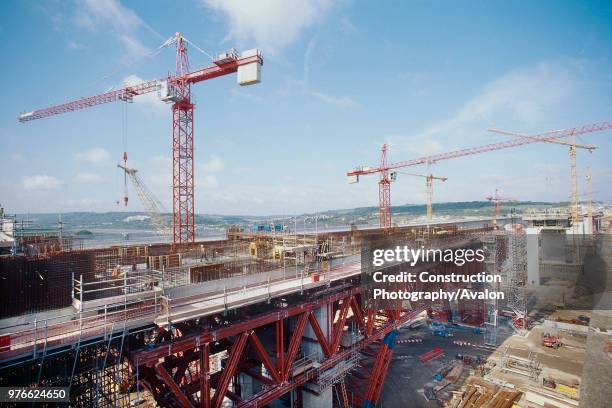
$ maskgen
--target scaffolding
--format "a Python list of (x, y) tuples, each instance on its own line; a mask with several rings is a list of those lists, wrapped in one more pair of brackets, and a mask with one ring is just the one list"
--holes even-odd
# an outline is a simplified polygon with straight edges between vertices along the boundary
[(515, 329), (521, 334), (526, 334), (528, 326), (527, 315), (526, 283), (527, 281), (527, 257), (526, 236), (516, 224), (513, 211), (512, 226), (512, 231), (509, 235), (508, 240), (510, 259), (510, 264), (507, 270), (507, 277), (508, 284), (506, 292), (507, 307), (515, 313), (515, 321), (519, 323), (514, 325)]
[(506, 346), (501, 357), (501, 370), (505, 372), (510, 372), (527, 377), (536, 382), (542, 370), (542, 364), (538, 361), (537, 354), (532, 351), (531, 350), (526, 358), (521, 357), (511, 354), (511, 350), (509, 346)]
[(316, 392), (321, 393), (333, 386), (339, 383), (341, 387), (343, 396), (344, 397), (346, 393), (346, 387), (344, 380), (348, 373), (359, 365), (361, 357), (359, 350), (355, 346), (358, 341), (362, 339), (353, 329), (350, 333), (350, 349), (351, 351), (347, 358), (341, 361), (336, 365), (330, 369), (318, 372), (314, 383), (316, 386)]
[[(497, 346), (498, 322), (498, 314), (499, 306), (496, 298), (492, 299), (486, 298), (485, 303), (484, 340), (484, 345)], [(485, 270), (488, 275), (494, 275), (499, 274), (500, 266), (499, 260), (501, 258), (498, 253), (500, 249), (498, 242), (501, 236), (497, 234), (495, 235), (484, 235), (481, 239), (485, 253)], [(486, 289), (493, 291), (499, 291), (499, 282), (486, 283)]]

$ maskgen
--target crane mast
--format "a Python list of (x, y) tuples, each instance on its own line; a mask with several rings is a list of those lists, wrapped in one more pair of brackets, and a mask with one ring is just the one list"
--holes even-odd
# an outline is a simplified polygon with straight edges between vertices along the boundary
[(586, 232), (589, 234), (593, 234), (593, 217), (592, 194), (593, 194), (592, 187), (592, 175), (591, 168), (589, 165), (587, 168), (586, 180), (587, 188), (587, 210), (588, 224), (588, 228)]
[(194, 130), (193, 116), (195, 107), (191, 100), (190, 85), (185, 76), (189, 71), (189, 62), (186, 48), (182, 36), (177, 32), (176, 55), (176, 74), (178, 79), (176, 83), (176, 99), (172, 107), (172, 156), (173, 178), (173, 242), (177, 244), (195, 242), (194, 176), (194, 150), (193, 146)]
[(387, 167), (387, 155), (388, 145), (384, 143), (381, 149), (380, 169), (384, 169), (380, 172), (379, 189), (379, 208), (380, 228), (390, 228), (392, 223), (391, 209), (390, 186), (391, 181), (390, 174)]
[(447, 181), (449, 179), (446, 177), (435, 176), (431, 173), (427, 174), (412, 173), (397, 171), (396, 173), (412, 176), (425, 178), (426, 182), (427, 207), (426, 215), (428, 220), (432, 220), (433, 212), (432, 208), (433, 204), (433, 180), (439, 180), (443, 182)]
[(494, 195), (486, 197), (486, 198), (494, 207), (495, 218), (493, 221), (495, 224), (497, 221), (501, 216), (501, 203), (504, 201), (515, 201), (515, 199), (507, 197), (500, 196), (497, 188)]

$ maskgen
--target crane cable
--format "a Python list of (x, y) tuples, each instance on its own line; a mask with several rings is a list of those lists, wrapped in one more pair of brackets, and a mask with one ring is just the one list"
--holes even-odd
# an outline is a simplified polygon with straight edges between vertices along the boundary
[(214, 61), (214, 57), (210, 54), (201, 48), (185, 37), (183, 37), (183, 41), (184, 40), (189, 44), (195, 48), (197, 50), (211, 59), (211, 61)]
[[(127, 106), (128, 102), (127, 100), (123, 102), (122, 111), (122, 136), (123, 150), (124, 150), (123, 157), (124, 165), (127, 169), (127, 162), (128, 158), (127, 151)], [(127, 176), (128, 178), (127, 172), (124, 171), (124, 204), (127, 208), (128, 202), (128, 195)]]
[[(105, 80), (110, 78), (119, 72), (136, 65), (146, 60), (157, 56), (166, 48), (176, 43), (176, 35), (170, 37), (155, 49), (149, 52), (117, 65), (117, 67), (106, 74), (102, 75), (98, 78), (87, 85), (82, 88), (87, 89), (91, 88)], [(214, 61), (214, 57), (203, 49), (185, 37), (182, 38), (198, 51), (205, 55), (213, 61)], [(118, 86), (111, 86), (107, 91), (112, 91)], [(69, 97), (65, 95), (65, 99), (69, 99)], [(120, 86), (125, 86), (125, 84), (121, 84)]]

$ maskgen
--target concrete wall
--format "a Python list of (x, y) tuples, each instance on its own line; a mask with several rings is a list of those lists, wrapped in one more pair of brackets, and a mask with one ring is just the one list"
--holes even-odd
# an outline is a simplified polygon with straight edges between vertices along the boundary
[(540, 285), (540, 266), (539, 257), (540, 251), (539, 232), (537, 228), (526, 228), (526, 233), (527, 266), (528, 284), (535, 285)]

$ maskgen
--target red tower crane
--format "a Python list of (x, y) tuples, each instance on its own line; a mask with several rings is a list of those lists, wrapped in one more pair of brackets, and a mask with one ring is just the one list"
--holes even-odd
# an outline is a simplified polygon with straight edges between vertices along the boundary
[(134, 97), (157, 91), (160, 99), (167, 103), (172, 103), (172, 135), (173, 203), (173, 242), (175, 245), (195, 242), (194, 175), (194, 112), (195, 106), (191, 98), (191, 85), (203, 81), (237, 72), (239, 85), (250, 85), (260, 82), (260, 68), (263, 63), (263, 57), (257, 49), (249, 50), (239, 54), (232, 49), (213, 58), (213, 65), (196, 70), (190, 71), (187, 49), (188, 40), (179, 33), (177, 33), (161, 46), (176, 45), (176, 73), (163, 78), (148, 81), (57, 105), (24, 113), (19, 116), (19, 121), (24, 122), (87, 108), (110, 102), (119, 101), (131, 102)]
[(390, 228), (392, 224), (390, 189), (392, 178), (391, 170), (424, 164), (432, 164), (439, 161), (467, 156), (539, 142), (550, 142), (554, 140), (577, 136), (584, 134), (612, 129), (612, 123), (605, 121), (551, 132), (547, 132), (522, 138), (452, 151), (394, 163), (388, 163), (387, 156), (388, 145), (383, 145), (380, 165), (376, 167), (361, 166), (347, 172), (349, 183), (355, 183), (359, 181), (359, 176), (380, 173), (379, 188), (379, 205), (380, 227), (384, 229)]
[(486, 199), (491, 202), (491, 203), (494, 207), (495, 211), (495, 221), (500, 218), (501, 212), (501, 203), (504, 201), (517, 201), (513, 198), (505, 197), (499, 195), (498, 193), (498, 189), (495, 190), (495, 195), (491, 196), (487, 196)]

